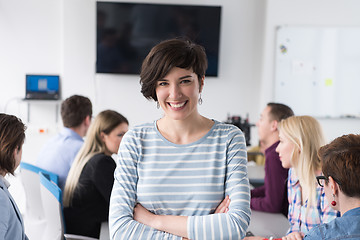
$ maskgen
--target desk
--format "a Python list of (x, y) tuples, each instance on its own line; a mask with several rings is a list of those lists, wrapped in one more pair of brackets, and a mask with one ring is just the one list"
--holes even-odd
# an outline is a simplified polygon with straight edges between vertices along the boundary
[(247, 169), (248, 167), (248, 176), (250, 184), (256, 187), (260, 186), (264, 184), (265, 173), (264, 166), (260, 165), (252, 165), (248, 164)]
[(265, 237), (267, 238), (272, 236), (275, 237), (281, 237), (285, 236), (290, 226), (288, 220), (283, 214), (279, 213), (269, 213), (257, 211), (252, 210), (249, 227), (248, 226), (248, 231), (250, 231), (256, 236), (260, 236)]

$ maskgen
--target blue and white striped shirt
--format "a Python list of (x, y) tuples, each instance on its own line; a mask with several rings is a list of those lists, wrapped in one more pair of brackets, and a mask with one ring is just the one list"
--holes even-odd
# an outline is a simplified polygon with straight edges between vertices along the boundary
[[(158, 215), (177, 215), (188, 216), (187, 227), (189, 239), (240, 239), (244, 237), (250, 220), (250, 203), (249, 184), (247, 174), (247, 155), (244, 134), (235, 126), (214, 121), (215, 123), (209, 132), (203, 137), (194, 143), (181, 145), (175, 144), (165, 139), (157, 129), (156, 122), (138, 126), (127, 132), (122, 140), (119, 151), (114, 184), (110, 202), (110, 212), (109, 216), (110, 234), (112, 239), (181, 239), (181, 237), (157, 230), (133, 220), (133, 210), (137, 202), (142, 204), (148, 210)], [(231, 202), (227, 213), (213, 214), (216, 208), (226, 195), (229, 195)]]

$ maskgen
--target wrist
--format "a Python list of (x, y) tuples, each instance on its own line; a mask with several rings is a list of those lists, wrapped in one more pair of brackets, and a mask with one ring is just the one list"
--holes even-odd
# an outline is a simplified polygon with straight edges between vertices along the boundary
[(163, 224), (162, 223), (162, 219), (161, 215), (154, 215), (152, 220), (150, 222), (151, 226), (150, 224), (151, 227), (159, 230), (162, 229)]

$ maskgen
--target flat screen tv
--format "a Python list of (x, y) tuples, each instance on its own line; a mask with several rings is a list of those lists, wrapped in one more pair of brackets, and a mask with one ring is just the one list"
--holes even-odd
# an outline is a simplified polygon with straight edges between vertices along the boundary
[(162, 4), (127, 3), (120, 2), (97, 2), (97, 46), (96, 73), (139, 74), (142, 62), (152, 47), (161, 41), (176, 37), (186, 37), (199, 44), (204, 47), (208, 58), (208, 69), (206, 73), (207, 76), (218, 76), (221, 10), (221, 6), (187, 5)]

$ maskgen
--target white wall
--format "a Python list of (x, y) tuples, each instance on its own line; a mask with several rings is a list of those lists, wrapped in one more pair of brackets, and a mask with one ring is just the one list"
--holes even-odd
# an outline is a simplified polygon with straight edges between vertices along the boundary
[(21, 104), (17, 101), (25, 96), (25, 73), (59, 73), (61, 64), (61, 38), (60, 32), (61, 22), (60, 1), (48, 0), (50, 1), (38, 0), (29, 1), (25, 0), (18, 0), (12, 1), (0, 0), (0, 80), (1, 84), (0, 93), (0, 111), (16, 112), (22, 108)]
[[(336, 0), (268, 0), (266, 10), (264, 48), (262, 61), (261, 89), (259, 96), (260, 106), (264, 105), (269, 101), (274, 100), (274, 87), (275, 39), (276, 27), (281, 25), (321, 26), (360, 26), (360, 15), (358, 10), (360, 9), (360, 1), (356, 0), (344, 0), (340, 1)], [(353, 133), (360, 133), (360, 119), (326, 119), (324, 118), (319, 120), (324, 130), (325, 135), (328, 141), (344, 134)], [(304, 98), (306, 97), (306, 93), (304, 93)], [(296, 109), (293, 109), (295, 113), (296, 115)]]
[[(161, 116), (161, 112), (155, 108), (155, 102), (150, 102), (143, 97), (140, 92), (139, 77), (131, 75), (95, 74), (95, 2), (86, 0), (73, 1), (69, 0), (64, 0), (64, 60), (63, 77), (66, 78), (63, 87), (64, 96), (68, 96), (78, 90), (70, 87), (70, 82), (81, 82), (87, 90), (86, 94), (91, 96), (95, 104), (95, 112), (108, 108), (114, 109), (122, 113), (129, 118), (131, 125), (151, 121)], [(253, 63), (255, 58), (260, 59), (260, 51), (253, 52), (255, 32), (262, 29), (253, 27), (256, 19), (257, 10), (255, 1), (249, 0), (235, 1), (205, 0), (207, 1), (179, 0), (175, 1), (150, 1), (160, 3), (199, 4), (222, 5), (222, 17), (219, 77), (206, 79), (204, 91), (202, 97), (204, 102), (199, 110), (206, 116), (220, 120), (225, 120), (228, 112), (232, 114), (240, 114), (244, 116), (248, 113), (255, 117), (257, 110), (252, 106), (257, 104), (258, 98), (251, 93), (258, 87), (258, 79), (253, 78)]]
[[(62, 83), (62, 99), (74, 94), (80, 94), (88, 96), (93, 101), (95, 113), (105, 109), (114, 109), (125, 115), (132, 125), (154, 120), (161, 117), (161, 111), (156, 109), (155, 103), (147, 101), (140, 93), (139, 77), (130, 75), (95, 74), (95, 41), (96, 31), (95, 27), (96, 7), (96, 0), (14, 0), (10, 1), (0, 0), (0, 35), (7, 35), (6, 39), (0, 38), (1, 53), (0, 60), (6, 71), (0, 71), (0, 77), (2, 84), (9, 80), (12, 84), (1, 89), (0, 100), (0, 111), (4, 111), (21, 116), (26, 123), (28, 114), (27, 104), (12, 98), (21, 99), (24, 95), (24, 77), (26, 73), (49, 73), (60, 74)], [(160, 3), (199, 4), (222, 5), (222, 13), (219, 77), (207, 78), (202, 96), (203, 104), (200, 108), (201, 114), (221, 121), (226, 119), (228, 113), (245, 117), (248, 112), (251, 121), (256, 121), (258, 114), (258, 97), (256, 92), (259, 87), (259, 64), (253, 65), (260, 61), (262, 40), (256, 37), (263, 33), (264, 1), (243, 0), (239, 1), (225, 0), (186, 0), (166, 1), (150, 1)], [(24, 148), (24, 154), (32, 162), (45, 139), (56, 132), (61, 123), (56, 124), (55, 120), (54, 104), (48, 104), (30, 103), (30, 118), (28, 136)], [(37, 133), (39, 128), (45, 128), (49, 133), (41, 134)]]
[[(27, 104), (18, 100), (25, 96), (25, 73), (45, 73), (60, 74), (62, 83), (62, 99), (74, 94), (86, 95), (93, 101), (95, 113), (105, 109), (114, 109), (125, 115), (132, 125), (154, 120), (161, 116), (161, 112), (155, 108), (155, 103), (147, 101), (141, 94), (138, 76), (103, 74), (95, 74), (95, 26), (96, 4), (95, 0), (0, 0), (0, 112), (5, 111), (19, 116), (27, 123), (28, 109)], [(356, 0), (221, 0), (167, 0), (145, 1), (140, 2), (222, 5), (222, 16), (219, 77), (206, 79), (204, 91), (202, 97), (204, 101), (199, 111), (204, 115), (221, 121), (226, 119), (227, 113), (244, 116), (248, 113), (253, 124), (257, 121), (259, 113), (266, 103), (273, 100), (273, 92), (275, 27), (282, 24), (329, 25), (360, 25), (360, 16), (357, 11), (360, 7), (360, 1)], [(42, 144), (48, 137), (56, 133), (61, 121), (56, 122), (55, 104), (47, 104), (31, 103), (30, 119), (26, 142), (24, 146), (24, 159), (33, 160)], [(321, 120), (328, 138), (331, 139), (343, 133), (360, 132), (360, 124), (358, 120), (326, 120)], [(252, 142), (257, 143), (256, 129), (252, 128)], [(42, 134), (38, 133), (39, 128), (46, 128), (48, 133)]]

